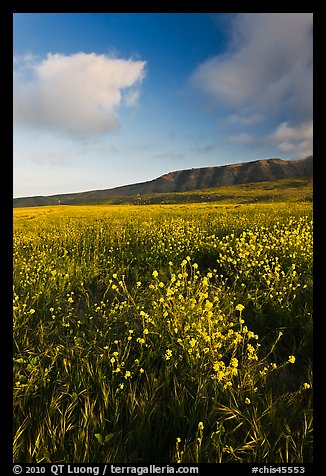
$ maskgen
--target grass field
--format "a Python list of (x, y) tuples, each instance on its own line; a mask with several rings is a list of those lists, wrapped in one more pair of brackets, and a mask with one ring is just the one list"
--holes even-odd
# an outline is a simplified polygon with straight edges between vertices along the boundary
[(252, 462), (295, 463), (312, 462), (312, 202), (301, 202), (236, 204), (59, 206), (14, 209), (14, 462), (109, 462), (132, 463)]

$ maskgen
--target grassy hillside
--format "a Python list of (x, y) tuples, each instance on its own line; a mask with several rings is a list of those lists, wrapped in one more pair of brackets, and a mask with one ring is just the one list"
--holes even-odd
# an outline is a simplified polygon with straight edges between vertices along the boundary
[[(212, 202), (231, 203), (244, 204), (242, 203), (292, 201), (290, 202), (303, 201), (312, 201), (313, 177), (307, 177), (305, 178), (285, 179), (273, 181), (225, 186), (216, 188), (192, 191), (167, 193), (158, 193), (128, 196), (115, 196), (103, 198), (101, 191), (66, 195), (62, 204), (73, 205), (102, 204), (171, 204)], [(40, 197), (20, 198), (14, 199), (14, 207), (29, 207), (47, 205), (54, 205), (58, 204), (58, 196), (53, 197)]]
[[(60, 203), (65, 205), (95, 203), (132, 203), (140, 197), (145, 196), (156, 203), (160, 195), (163, 200), (175, 200), (170, 194), (185, 192), (187, 194), (176, 199), (178, 200), (193, 201), (203, 201), (199, 191), (213, 189), (217, 190), (234, 185), (252, 184), (286, 179), (289, 180), (313, 176), (313, 156), (298, 160), (267, 159), (221, 166), (214, 166), (181, 170), (167, 173), (153, 180), (107, 189), (64, 194), (59, 194), (48, 196), (38, 196), (17, 198), (13, 200), (13, 207), (53, 205)], [(188, 200), (187, 192), (195, 191), (198, 195), (191, 195)], [(215, 199), (220, 199), (219, 195), (215, 195)], [(214, 199), (210, 193), (210, 200)], [(120, 197), (129, 197), (124, 200)], [(165, 198), (161, 194), (167, 194)]]
[(166, 204), (216, 202), (245, 204), (243, 203), (293, 201), (312, 201), (313, 180), (311, 176), (306, 178), (288, 179), (247, 184), (225, 186), (216, 188), (184, 192), (164, 193), (151, 194), (128, 197), (111, 197), (102, 201), (95, 201), (92, 203), (131, 204)]

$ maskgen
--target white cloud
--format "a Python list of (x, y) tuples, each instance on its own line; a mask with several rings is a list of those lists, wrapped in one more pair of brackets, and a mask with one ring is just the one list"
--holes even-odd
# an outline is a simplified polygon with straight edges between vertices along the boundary
[(313, 141), (311, 140), (302, 140), (304, 141), (299, 141), (295, 143), (291, 142), (283, 142), (278, 145), (279, 150), (283, 152), (290, 153), (295, 158), (302, 158), (307, 157), (311, 155), (313, 155)]
[(118, 108), (123, 103), (127, 106), (135, 105), (139, 96), (139, 87), (145, 75), (146, 62), (113, 58), (103, 55), (79, 53), (70, 56), (50, 53), (44, 60), (37, 62), (28, 57), (28, 65), (33, 75), (27, 79), (22, 73), (24, 68), (18, 67), (16, 58), (16, 68), (18, 72), (14, 78), (14, 122), (37, 127), (62, 130), (76, 134), (99, 134), (106, 133), (119, 125), (118, 114)]
[(245, 133), (238, 133), (240, 134), (233, 135), (228, 138), (229, 142), (237, 143), (240, 144), (251, 145), (255, 143), (256, 142), (256, 138), (253, 136), (249, 134)]
[(233, 124), (251, 125), (260, 123), (263, 119), (261, 115), (261, 114), (256, 113), (254, 114), (250, 114), (243, 113), (239, 114), (232, 114), (228, 117), (226, 118), (226, 122)]
[(296, 157), (305, 157), (313, 154), (313, 125), (312, 121), (305, 123), (303, 123), (295, 127), (290, 126), (285, 122), (279, 125), (275, 131), (269, 138), (276, 143), (279, 149), (283, 152), (292, 153)]
[(139, 97), (139, 90), (130, 90), (132, 91), (128, 91), (124, 96), (124, 102), (126, 106), (131, 107), (136, 105), (138, 101)]
[(228, 137), (228, 142), (245, 145), (253, 147), (276, 147), (279, 151), (290, 154), (293, 157), (298, 158), (302, 158), (313, 154), (313, 125), (312, 121), (310, 121), (296, 126), (291, 126), (286, 122), (281, 123), (272, 133), (262, 137), (258, 137), (244, 132), (239, 133)]
[(197, 68), (192, 77), (192, 83), (215, 100), (217, 104), (222, 104), (237, 110), (238, 118), (245, 110), (245, 116), (254, 117), (261, 114), (266, 115), (282, 116), (288, 119), (296, 117), (298, 122), (309, 120), (312, 116), (312, 30), (313, 18), (312, 13), (244, 13), (233, 16), (230, 33), (230, 44), (226, 53), (210, 58)]
[(303, 139), (313, 139), (313, 125), (312, 120), (311, 122), (303, 123), (296, 127), (288, 126), (290, 125), (286, 122), (281, 123), (274, 132), (272, 137), (279, 141), (285, 141)]

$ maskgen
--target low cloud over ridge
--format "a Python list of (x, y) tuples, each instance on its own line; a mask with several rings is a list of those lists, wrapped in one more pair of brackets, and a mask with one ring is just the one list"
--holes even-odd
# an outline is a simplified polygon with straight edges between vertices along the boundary
[[(82, 52), (72, 55), (54, 54), (50, 53), (41, 61), (20, 58), (15, 61), (14, 82), (14, 122), (18, 124), (60, 130), (74, 134), (104, 134), (119, 126), (118, 111), (120, 106), (130, 107), (136, 105), (139, 95), (139, 87), (145, 75), (146, 62), (129, 59), (119, 59), (93, 53), (87, 54)], [(28, 78), (26, 71), (32, 73)]]

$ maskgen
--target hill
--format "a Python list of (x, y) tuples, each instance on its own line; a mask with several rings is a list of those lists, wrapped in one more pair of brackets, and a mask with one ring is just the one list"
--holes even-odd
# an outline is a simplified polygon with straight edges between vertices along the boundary
[[(57, 195), (16, 198), (12, 201), (14, 207), (25, 207), (62, 204), (69, 205), (103, 203), (150, 203), (175, 202), (176, 195), (173, 199), (166, 194), (178, 194), (188, 192), (188, 199), (182, 201), (200, 201), (194, 192), (215, 189), (215, 195), (210, 191), (210, 198), (221, 196), (220, 189), (227, 186), (253, 184), (257, 183), (309, 177), (313, 176), (313, 156), (297, 160), (284, 160), (276, 158), (222, 166), (198, 168), (171, 172), (153, 180), (109, 189)], [(204, 196), (200, 192), (199, 197)], [(176, 203), (180, 203), (180, 198)]]

